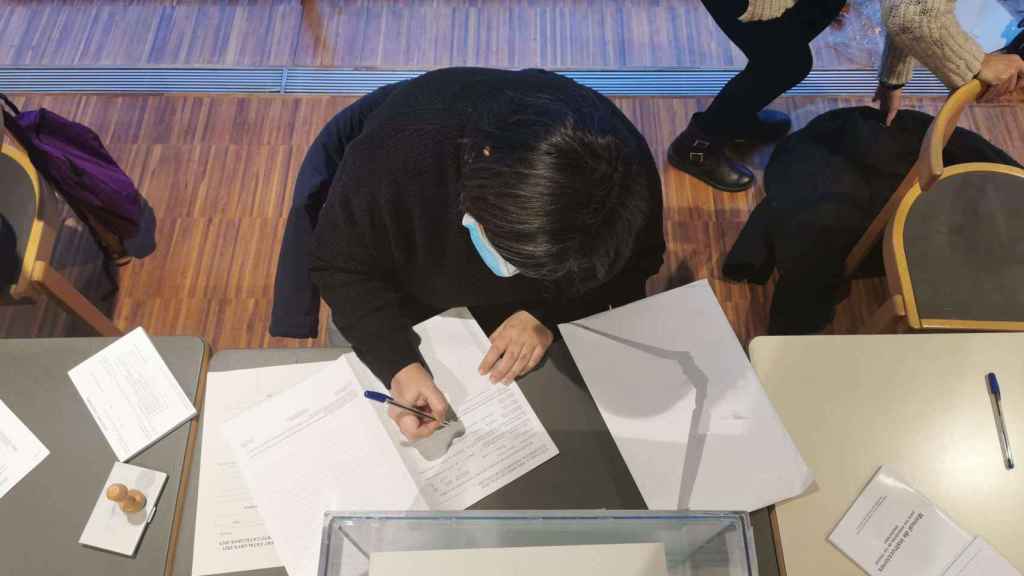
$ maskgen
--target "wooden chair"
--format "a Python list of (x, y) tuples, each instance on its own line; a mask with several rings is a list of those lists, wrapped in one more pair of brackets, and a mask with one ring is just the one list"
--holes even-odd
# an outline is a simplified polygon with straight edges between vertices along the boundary
[(124, 333), (64, 277), (50, 265), (57, 233), (60, 227), (60, 208), (55, 195), (21, 149), (5, 143), (0, 150), (0, 211), (13, 227), (17, 254), (21, 260), (15, 284), (0, 286), (0, 304), (22, 304), (39, 302), (42, 297), (52, 298), (66, 311), (82, 320), (102, 336), (119, 336)]
[(1024, 170), (1004, 165), (979, 162), (943, 167), (943, 152), (964, 109), (983, 93), (982, 84), (975, 79), (951, 95), (929, 128), (916, 163), (848, 257), (845, 266), (846, 277), (852, 276), (884, 232), (882, 249), (890, 297), (862, 331), (872, 333), (899, 331), (905, 329), (1024, 331)]

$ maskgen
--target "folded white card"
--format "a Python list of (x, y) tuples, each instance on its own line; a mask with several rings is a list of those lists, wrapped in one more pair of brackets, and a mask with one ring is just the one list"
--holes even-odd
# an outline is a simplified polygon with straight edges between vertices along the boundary
[(69, 376), (117, 457), (122, 462), (130, 459), (196, 415), (196, 410), (142, 328), (140, 326), (69, 371)]
[[(871, 576), (987, 576), (1020, 575), (982, 539), (972, 537), (947, 516), (932, 502), (899, 479), (892, 469), (883, 465), (827, 539)], [(1003, 571), (994, 571), (999, 566)]]
[(668, 575), (664, 543), (634, 543), (628, 544), (492, 548), (374, 553), (370, 559), (369, 576), (477, 576), (483, 574), (490, 576), (519, 576), (525, 574), (532, 576), (664, 576)]
[[(115, 462), (106, 482), (101, 489), (98, 499), (79, 540), (79, 544), (111, 551), (128, 556), (133, 556), (147, 526), (154, 516), (159, 498), (167, 479), (167, 474), (157, 471), (123, 463)], [(137, 512), (126, 513), (122, 511), (117, 503), (106, 498), (106, 491), (109, 486), (116, 483), (124, 484), (129, 490), (137, 490), (146, 495), (146, 506)]]
[(4, 402), (0, 399), (0, 499), (5, 495), (49, 454), (48, 450), (23, 422), (12, 412)]

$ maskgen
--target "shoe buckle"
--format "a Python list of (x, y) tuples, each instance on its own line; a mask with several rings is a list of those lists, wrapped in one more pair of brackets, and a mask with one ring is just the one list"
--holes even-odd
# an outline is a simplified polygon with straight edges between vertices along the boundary
[(704, 152), (689, 152), (689, 158), (690, 162), (701, 166), (704, 162)]
[(693, 146), (694, 148), (705, 149), (709, 148), (711, 144), (709, 141), (699, 139), (695, 139)]

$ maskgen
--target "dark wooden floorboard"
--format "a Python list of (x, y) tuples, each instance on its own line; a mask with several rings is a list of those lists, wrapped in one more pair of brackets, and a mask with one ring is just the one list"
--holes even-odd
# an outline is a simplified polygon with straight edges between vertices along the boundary
[[(154, 334), (187, 334), (205, 336), (216, 348), (314, 345), (318, 342), (271, 339), (267, 334), (276, 259), (296, 174), (307, 147), (324, 123), (353, 97), (169, 95), (44, 95), (18, 98), (28, 108), (43, 106), (92, 126), (136, 183), (157, 215), (155, 252), (120, 269), (120, 292), (100, 307), (111, 310), (118, 325), (125, 329), (141, 325)], [(696, 278), (708, 278), (742, 341), (765, 332), (771, 288), (730, 282), (721, 278), (721, 264), (752, 209), (764, 195), (759, 185), (747, 193), (721, 193), (667, 166), (663, 160), (666, 147), (691, 114), (707, 104), (707, 98), (621, 98), (615, 100), (648, 138), (661, 169), (665, 202), (665, 228), (669, 248), (664, 269), (649, 282), (649, 291), (658, 292)], [(99, 255), (91, 240), (71, 218), (59, 239), (56, 264), (96, 302), (109, 288), (99, 268)], [(85, 333), (52, 304), (0, 308), (0, 336), (53, 336)], [(1018, 158), (1024, 158), (1024, 108), (1009, 106), (972, 107), (963, 121)], [(849, 298), (840, 308), (832, 331), (853, 332), (884, 299), (884, 287), (879, 280), (854, 281)], [(866, 104), (865, 98), (782, 98), (776, 105), (792, 114), (798, 127), (831, 108)], [(921, 98), (910, 100), (907, 105), (935, 113), (942, 100)], [(768, 160), (769, 150), (762, 147), (746, 158), (760, 170)]]

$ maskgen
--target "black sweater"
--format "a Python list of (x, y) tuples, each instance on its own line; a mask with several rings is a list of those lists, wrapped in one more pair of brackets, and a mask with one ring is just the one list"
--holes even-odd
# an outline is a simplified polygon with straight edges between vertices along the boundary
[(347, 146), (314, 230), (311, 257), (311, 276), (331, 309), (334, 323), (375, 375), (388, 386), (396, 371), (420, 359), (411, 325), (452, 307), (468, 306), (487, 331), (518, 310), (528, 310), (556, 332), (553, 324), (578, 318), (643, 296), (645, 279), (659, 270), (664, 250), (660, 180), (651, 154), (641, 135), (611, 102), (602, 97), (584, 100), (608, 107), (619, 135), (640, 157), (633, 159), (650, 171), (650, 192), (655, 207), (649, 221), (639, 233), (633, 255), (622, 272), (602, 286), (569, 301), (551, 293), (538, 281), (520, 276), (504, 279), (493, 274), (478, 256), (461, 221), (460, 176), (467, 131), (472, 131), (474, 110), (506, 90), (542, 94), (577, 105), (580, 90), (589, 90), (562, 76), (538, 70), (510, 71), (453, 67), (428, 73), (395, 88), (366, 120), (360, 136)]

